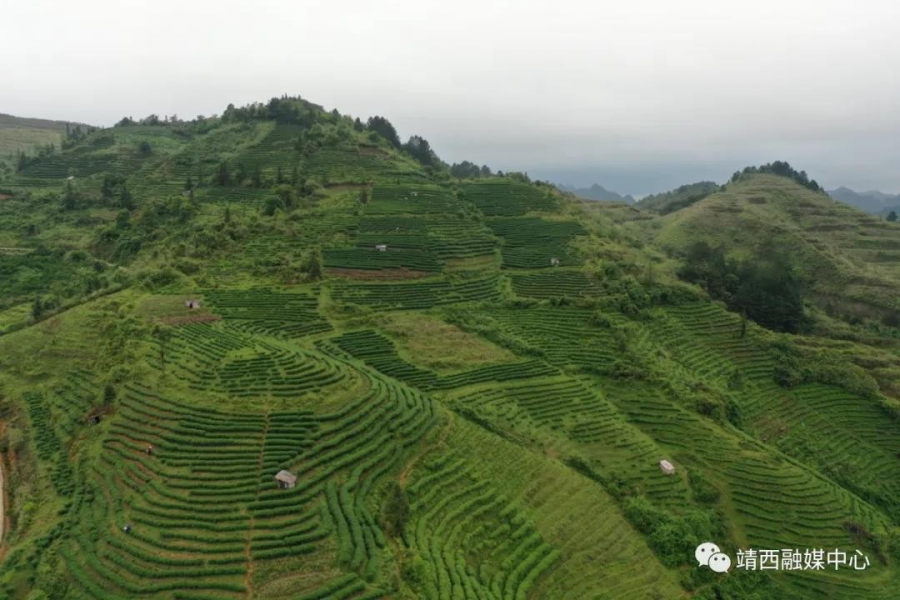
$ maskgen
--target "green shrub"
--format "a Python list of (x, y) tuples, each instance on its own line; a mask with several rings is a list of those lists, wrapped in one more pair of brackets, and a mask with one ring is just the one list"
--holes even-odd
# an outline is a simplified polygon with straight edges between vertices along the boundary
[(673, 567), (693, 561), (695, 547), (704, 541), (715, 538), (720, 528), (716, 518), (710, 511), (689, 509), (678, 515), (673, 514), (655, 506), (642, 496), (636, 496), (625, 500), (625, 515), (638, 530), (647, 535), (649, 544), (666, 566)]
[(693, 492), (694, 498), (701, 502), (710, 503), (717, 502), (720, 496), (720, 490), (709, 482), (704, 473), (699, 468), (693, 467), (688, 472), (689, 482)]

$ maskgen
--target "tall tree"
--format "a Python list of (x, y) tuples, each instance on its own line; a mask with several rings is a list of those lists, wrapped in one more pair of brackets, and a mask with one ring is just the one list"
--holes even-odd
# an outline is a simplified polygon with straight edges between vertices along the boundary
[(379, 116), (369, 117), (367, 124), (368, 129), (376, 132), (384, 138), (393, 146), (398, 149), (401, 147), (401, 142), (396, 130), (392, 124), (386, 118)]
[(227, 162), (223, 160), (218, 166), (216, 174), (216, 180), (219, 186), (229, 186), (231, 183), (231, 177), (229, 168)]
[(420, 136), (414, 134), (402, 148), (423, 166), (434, 166), (437, 161), (437, 158), (428, 141)]
[(128, 189), (126, 185), (123, 185), (119, 198), (119, 206), (126, 210), (133, 210), (134, 206), (132, 193)]
[(43, 313), (43, 305), (40, 296), (37, 296), (34, 301), (32, 305), (32, 316), (34, 321), (38, 321)]
[(71, 210), (75, 208), (77, 203), (77, 199), (74, 190), (71, 179), (66, 180), (66, 188), (64, 198), (64, 210)]

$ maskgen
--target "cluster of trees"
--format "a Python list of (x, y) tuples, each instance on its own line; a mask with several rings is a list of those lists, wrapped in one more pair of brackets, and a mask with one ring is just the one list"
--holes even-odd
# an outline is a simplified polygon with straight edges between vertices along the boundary
[(722, 527), (714, 512), (704, 509), (686, 509), (675, 515), (654, 505), (645, 496), (633, 496), (625, 500), (625, 515), (637, 529), (647, 536), (648, 542), (663, 564), (669, 567), (674, 567), (689, 562), (696, 547), (706, 539), (715, 539), (717, 533)]
[(898, 220), (898, 216), (896, 211), (892, 210), (893, 211), (890, 211), (886, 218), (887, 221), (892, 222), (897, 222)]
[(62, 149), (66, 149), (75, 145), (76, 145), (85, 139), (95, 128), (87, 126), (83, 127), (80, 125), (76, 125), (73, 129), (68, 122), (66, 125), (66, 135), (62, 142)]
[[(123, 263), (131, 260), (135, 257), (146, 242), (156, 242), (176, 231), (180, 232), (177, 236), (204, 234), (208, 228), (194, 228), (189, 232), (178, 227), (185, 225), (196, 215), (198, 208), (191, 198), (178, 194), (157, 198), (153, 198), (143, 203), (139, 210), (134, 210), (134, 204), (130, 208), (122, 207), (114, 222), (98, 230), (92, 243), (91, 250), (97, 256), (111, 261)], [(123, 185), (119, 194), (130, 194)]]
[(33, 155), (29, 155), (22, 151), (17, 151), (15, 163), (16, 172), (21, 172), (29, 166), (38, 162), (42, 159), (54, 155), (57, 149), (54, 143), (50, 143), (46, 145), (38, 147)]
[(389, 142), (394, 148), (399, 150), (402, 145), (398, 134), (396, 130), (389, 120), (380, 116), (374, 116), (369, 118), (366, 125), (367, 129), (376, 133)]
[[(129, 116), (124, 117), (113, 126), (120, 127), (136, 125), (151, 126), (176, 125), (184, 123), (175, 113), (171, 116), (167, 115), (161, 118), (155, 113), (141, 119), (136, 120)], [(203, 117), (198, 117), (199, 121)]]
[(807, 322), (804, 310), (804, 298), (806, 283), (790, 262), (787, 253), (773, 247), (765, 250), (752, 259), (744, 261), (729, 260), (721, 249), (712, 247), (705, 242), (697, 242), (688, 250), (684, 266), (677, 273), (682, 279), (701, 285), (712, 297), (724, 301), (731, 309), (743, 314), (769, 329), (787, 332), (797, 332), (803, 329)]
[(400, 138), (395, 128), (387, 118), (380, 116), (374, 116), (369, 118), (366, 124), (366, 129), (380, 136), (389, 142), (391, 146), (408, 154), (425, 167), (437, 167), (441, 165), (441, 161), (426, 139), (418, 135), (412, 135), (406, 143), (401, 143)]
[[(244, 163), (238, 163), (234, 169), (228, 161), (223, 161), (217, 167), (212, 177), (212, 184), (222, 187), (243, 187), (262, 188), (287, 185), (295, 187), (302, 196), (304, 188), (308, 186), (307, 173), (296, 165), (288, 176), (280, 166), (277, 167), (274, 177), (266, 177), (258, 163), (254, 167), (252, 171), (248, 170)], [(196, 187), (192, 177), (189, 175), (184, 185), (184, 191), (192, 191)]]
[(739, 180), (744, 176), (760, 173), (776, 175), (789, 178), (801, 185), (813, 191), (819, 192), (823, 190), (819, 184), (814, 180), (809, 179), (805, 171), (798, 171), (785, 161), (776, 161), (757, 167), (747, 167), (740, 171), (735, 172), (730, 181), (735, 182)]
[(266, 103), (252, 103), (242, 107), (236, 107), (230, 103), (222, 115), (222, 121), (227, 123), (242, 122), (249, 122), (255, 120), (275, 120), (281, 123), (288, 123), (298, 125), (306, 128), (310, 127), (318, 121), (323, 119), (328, 120), (329, 115), (340, 119), (340, 114), (335, 111), (328, 113), (320, 106), (308, 102), (299, 97), (283, 96), (279, 98), (272, 98)]
[(439, 158), (432, 149), (428, 141), (424, 138), (417, 135), (413, 135), (409, 139), (401, 148), (418, 162), (424, 166), (429, 167), (435, 167), (439, 166), (441, 162)]
[(104, 204), (118, 207), (125, 210), (133, 210), (135, 207), (133, 196), (127, 187), (126, 181), (124, 177), (119, 175), (110, 175), (108, 174), (104, 176), (101, 186), (101, 196)]
[(451, 176), (462, 179), (470, 179), (482, 177), (489, 177), (493, 175), (491, 169), (486, 165), (479, 166), (469, 161), (464, 160), (460, 163), (451, 164), (450, 171)]
[(346, 120), (332, 125), (320, 123), (316, 123), (311, 127), (300, 132), (295, 143), (295, 149), (299, 151), (305, 156), (309, 156), (322, 147), (338, 147), (341, 143), (353, 142), (353, 130), (356, 126), (352, 121)]

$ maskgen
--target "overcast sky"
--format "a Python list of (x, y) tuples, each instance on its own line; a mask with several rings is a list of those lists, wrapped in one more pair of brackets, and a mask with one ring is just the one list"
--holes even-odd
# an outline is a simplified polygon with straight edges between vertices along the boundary
[(238, 105), (287, 93), (363, 118), (377, 113), (389, 117), (404, 138), (413, 133), (426, 137), (445, 161), (470, 160), (504, 170), (525, 170), (534, 177), (579, 185), (596, 182), (623, 193), (646, 194), (700, 179), (724, 180), (738, 167), (785, 159), (826, 185), (900, 192), (900, 3), (889, 0), (763, 0), (493, 1), (406, 1), (203, 0), (103, 1), (0, 0), (4, 29), (0, 66), (0, 112), (109, 125), (125, 115), (176, 114), (182, 117), (220, 113), (229, 102)]

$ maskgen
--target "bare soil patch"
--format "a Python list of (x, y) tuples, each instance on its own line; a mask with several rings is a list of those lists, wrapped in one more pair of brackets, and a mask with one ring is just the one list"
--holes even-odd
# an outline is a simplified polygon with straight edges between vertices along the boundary
[(372, 270), (362, 269), (330, 268), (326, 270), (329, 275), (336, 277), (343, 277), (362, 280), (401, 280), (416, 279), (430, 276), (429, 272), (412, 270), (404, 268)]
[(208, 323), (217, 321), (221, 319), (219, 315), (208, 313), (201, 313), (182, 316), (172, 316), (161, 319), (164, 324), (175, 327), (188, 325), (198, 323)]

